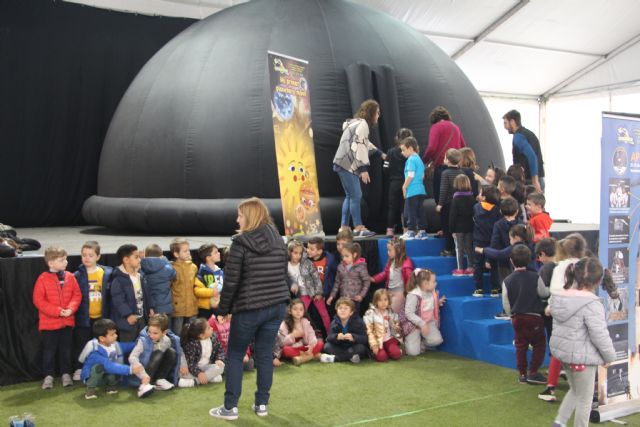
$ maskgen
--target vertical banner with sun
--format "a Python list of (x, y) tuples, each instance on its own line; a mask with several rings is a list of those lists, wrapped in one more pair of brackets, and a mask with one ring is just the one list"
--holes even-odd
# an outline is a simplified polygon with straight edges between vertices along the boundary
[(323, 230), (320, 211), (318, 185), (311, 122), (311, 110), (308, 80), (308, 62), (273, 52), (268, 52), (268, 61), (270, 77), (271, 104), (276, 154), (280, 191), (286, 236), (312, 236), (323, 235)]
[(607, 325), (616, 353), (616, 360), (607, 366), (598, 368), (598, 404), (591, 416), (601, 422), (640, 411), (640, 298), (639, 255), (640, 207), (640, 116), (620, 113), (603, 113), (601, 152), (601, 188), (599, 250), (599, 259), (611, 271), (613, 279), (618, 288), (618, 298), (610, 298), (606, 292), (600, 291), (605, 308)]

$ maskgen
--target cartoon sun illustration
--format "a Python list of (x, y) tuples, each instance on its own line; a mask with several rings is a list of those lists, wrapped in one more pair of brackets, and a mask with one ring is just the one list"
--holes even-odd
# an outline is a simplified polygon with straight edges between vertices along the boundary
[(277, 162), (281, 197), (283, 201), (283, 211), (285, 218), (289, 220), (288, 228), (291, 234), (305, 233), (310, 229), (310, 225), (315, 222), (314, 214), (319, 215), (319, 196), (317, 190), (317, 178), (315, 174), (315, 156), (310, 136), (306, 129), (301, 131), (296, 125), (283, 124), (275, 129)]

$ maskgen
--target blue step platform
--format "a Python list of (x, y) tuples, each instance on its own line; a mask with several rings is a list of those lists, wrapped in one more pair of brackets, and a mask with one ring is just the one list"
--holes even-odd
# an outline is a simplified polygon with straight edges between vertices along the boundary
[[(488, 296), (490, 289), (488, 274), (483, 277), (483, 287), (487, 296), (480, 298), (470, 296), (475, 289), (474, 278), (465, 276), (452, 276), (451, 271), (457, 267), (455, 257), (439, 257), (440, 252), (444, 249), (444, 239), (430, 237), (426, 240), (406, 240), (407, 253), (417, 267), (428, 268), (436, 273), (437, 288), (441, 296), (446, 296), (447, 302), (441, 310), (441, 330), (444, 340), (439, 350), (509, 368), (516, 369), (516, 362), (513, 330), (509, 321), (494, 319), (495, 314), (502, 310), (501, 298), (492, 298)], [(378, 245), (380, 268), (383, 269), (387, 261), (387, 239), (380, 239)], [(546, 357), (545, 364), (549, 363)]]

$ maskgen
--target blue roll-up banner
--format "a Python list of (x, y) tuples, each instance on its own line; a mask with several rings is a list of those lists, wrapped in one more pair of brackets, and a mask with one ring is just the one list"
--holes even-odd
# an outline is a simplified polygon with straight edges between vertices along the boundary
[(638, 256), (640, 181), (640, 115), (604, 112), (603, 116), (601, 148), (601, 186), (599, 256), (601, 261), (611, 272), (619, 290), (619, 299), (610, 299), (606, 292), (600, 291), (605, 307), (607, 324), (616, 352), (616, 361), (609, 365), (598, 369), (598, 408), (592, 412), (592, 417), (604, 421), (640, 411), (640, 340), (638, 322), (640, 318), (640, 283), (637, 275), (639, 260)]

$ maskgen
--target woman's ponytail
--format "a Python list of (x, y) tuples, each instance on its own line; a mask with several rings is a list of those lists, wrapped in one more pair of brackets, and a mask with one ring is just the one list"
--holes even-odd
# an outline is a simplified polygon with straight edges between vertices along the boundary
[(576, 275), (575, 271), (576, 267), (575, 264), (569, 264), (567, 268), (565, 274), (565, 280), (564, 289), (570, 289), (575, 281), (576, 279)]

